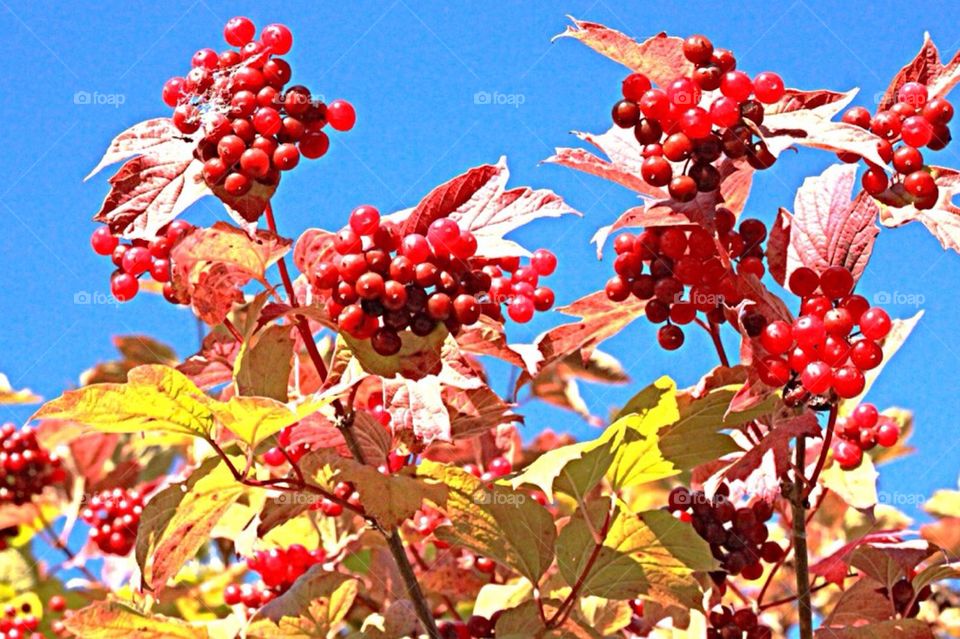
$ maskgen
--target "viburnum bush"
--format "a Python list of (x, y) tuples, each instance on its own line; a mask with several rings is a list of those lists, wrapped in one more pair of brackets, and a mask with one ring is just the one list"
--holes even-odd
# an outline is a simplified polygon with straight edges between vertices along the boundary
[[(271, 201), (283, 174), (328, 153), (330, 128), (346, 135), (359, 117), (348, 101), (320, 101), (303, 85), (290, 86), (292, 29), (236, 17), (223, 30), (228, 49), (196, 51), (186, 74), (166, 81), (159, 95), (173, 113), (132, 126), (113, 141), (96, 171), (121, 162), (99, 213), (90, 246), (113, 263), (111, 290), (121, 303), (148, 292), (190, 309), (207, 328), (199, 351), (181, 361), (169, 347), (143, 335), (114, 338), (120, 357), (83, 372), (78, 387), (42, 405), (27, 424), (0, 428), (0, 637), (156, 638), (321, 637), (480, 639), (639, 637), (913, 639), (960, 635), (958, 606), (960, 491), (939, 491), (925, 507), (936, 521), (918, 528), (877, 494), (877, 465), (910, 452), (911, 412), (865, 401), (873, 382), (922, 317), (896, 318), (857, 288), (881, 229), (920, 221), (948, 249), (960, 252), (959, 172), (929, 163), (950, 141), (948, 92), (960, 81), (960, 55), (944, 65), (931, 41), (895, 76), (874, 112), (852, 103), (857, 93), (792, 89), (776, 71), (740, 68), (734, 55), (701, 35), (634, 40), (599, 24), (577, 21), (564, 34), (628, 68), (621, 87), (599, 87), (598, 115), (615, 102), (608, 132), (576, 134), (595, 149), (561, 148), (548, 161), (618, 183), (642, 199), (593, 236), (611, 279), (557, 310), (570, 317), (525, 344), (508, 335), (513, 325), (553, 316), (556, 255), (505, 237), (521, 225), (577, 213), (553, 191), (509, 186), (506, 161), (477, 166), (433, 189), (410, 208), (388, 214), (372, 203), (323, 214), (295, 240), (280, 235)], [(689, 389), (659, 376), (605, 420), (589, 414), (577, 382), (625, 383), (627, 371), (598, 345), (621, 332), (673, 352), (702, 329), (719, 362)], [(843, 161), (804, 181), (788, 211), (746, 210), (753, 173), (796, 161), (782, 152), (801, 146)], [(576, 412), (603, 431), (581, 443), (549, 430), (521, 435), (518, 394)], [(220, 199), (233, 220), (204, 226), (187, 220), (190, 205), (207, 194)], [(489, 359), (514, 369), (505, 398), (493, 390)], [(65, 561), (35, 563), (29, 542), (37, 537)], [(32, 403), (32, 393), (12, 390), (2, 378), (0, 402)]]

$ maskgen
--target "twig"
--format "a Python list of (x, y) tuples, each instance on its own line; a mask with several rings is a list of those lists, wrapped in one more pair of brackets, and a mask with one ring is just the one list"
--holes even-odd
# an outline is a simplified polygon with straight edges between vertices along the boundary
[(232, 322), (229, 318), (224, 318), (223, 324), (231, 334), (238, 343), (243, 344), (244, 340), (243, 336), (237, 328)]
[[(793, 595), (762, 605), (758, 605), (758, 610), (762, 612), (762, 611), (781, 605), (797, 601), (799, 595)], [(829, 586), (831, 582), (828, 581), (817, 585), (809, 589), (809, 593), (813, 593), (823, 589)], [(856, 573), (847, 575), (847, 577), (855, 577)]]
[[(838, 403), (832, 403), (830, 410), (829, 417), (823, 442), (818, 460), (812, 475), (806, 482), (806, 488), (803, 493), (803, 500), (806, 501), (810, 494), (816, 486), (829, 452), (834, 432), (838, 414)], [(801, 468), (803, 467), (801, 462)]]
[(76, 567), (91, 582), (99, 584), (100, 580), (83, 564), (76, 564), (76, 555), (59, 537), (53, 529), (51, 524), (44, 515), (40, 506), (33, 504), (44, 531), (49, 538), (51, 544), (67, 557), (72, 566)]
[[(611, 508), (607, 513), (603, 524), (601, 528), (601, 538), (599, 543), (595, 543), (594, 547), (574, 585), (568, 595), (546, 625), (548, 629), (556, 627), (564, 622), (569, 615), (578, 596), (594, 564), (598, 559), (600, 552), (603, 547), (603, 542), (609, 529), (613, 512)], [(589, 516), (586, 512), (584, 516)]]
[[(800, 639), (813, 639), (813, 632), (808, 552), (806, 534), (806, 511), (803, 485), (801, 482), (802, 472), (797, 472), (790, 491), (790, 497), (793, 518), (792, 535), (795, 551), (795, 568), (796, 576)], [(796, 464), (801, 471), (804, 467), (806, 450), (804, 436), (799, 436), (796, 442)]]
[(730, 363), (721, 339), (718, 325), (712, 322), (708, 324), (698, 319), (695, 321), (708, 332), (713, 342), (722, 366), (730, 368)]

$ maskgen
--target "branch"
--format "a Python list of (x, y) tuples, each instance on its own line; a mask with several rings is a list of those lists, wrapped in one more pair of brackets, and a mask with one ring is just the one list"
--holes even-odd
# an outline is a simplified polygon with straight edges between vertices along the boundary
[(832, 403), (830, 410), (829, 417), (823, 442), (818, 460), (812, 475), (806, 482), (806, 488), (803, 493), (803, 500), (806, 501), (810, 494), (816, 486), (828, 455), (834, 432), (838, 414), (838, 403)]
[(797, 437), (796, 450), (796, 464), (800, 471), (796, 473), (795, 479), (790, 488), (790, 499), (792, 507), (793, 524), (792, 529), (792, 539), (795, 551), (795, 568), (796, 576), (800, 639), (813, 639), (813, 632), (808, 552), (806, 534), (806, 510), (802, 474), (805, 462), (805, 437)]
[[(563, 623), (569, 615), (583, 586), (590, 571), (598, 558), (610, 526), (613, 509), (612, 504), (606, 515), (600, 534), (600, 540), (596, 542), (576, 582), (568, 595), (546, 625), (549, 630)], [(584, 517), (589, 517), (588, 513), (584, 513)]]
[(719, 326), (711, 321), (708, 326), (708, 324), (697, 318), (695, 321), (709, 333), (713, 342), (722, 366), (730, 368), (730, 363), (720, 337)]

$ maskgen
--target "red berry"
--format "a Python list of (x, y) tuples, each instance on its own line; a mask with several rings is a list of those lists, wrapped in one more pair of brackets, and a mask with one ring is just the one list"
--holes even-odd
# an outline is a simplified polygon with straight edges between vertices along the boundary
[(509, 474), (512, 470), (512, 466), (511, 462), (501, 455), (492, 459), (487, 465), (487, 470), (497, 477), (501, 477)]
[(177, 129), (183, 133), (188, 134), (196, 132), (200, 126), (200, 121), (199, 112), (196, 107), (190, 104), (180, 104), (174, 110), (172, 120)]
[(811, 269), (807, 267), (799, 267), (791, 273), (788, 283), (789, 290), (800, 297), (806, 297), (814, 293), (820, 285), (820, 280), (818, 275)]
[(665, 90), (654, 88), (645, 92), (639, 104), (640, 109), (645, 117), (653, 119), (658, 121), (668, 119), (670, 115), (670, 98)]
[(118, 301), (125, 302), (135, 297), (139, 289), (139, 285), (136, 277), (128, 273), (122, 272), (118, 272), (113, 275), (110, 282), (111, 292)]
[(877, 367), (882, 362), (883, 354), (881, 347), (872, 340), (865, 339), (855, 342), (853, 345), (850, 356), (853, 363), (862, 370), (870, 370)]
[(176, 107), (180, 100), (184, 94), (184, 78), (180, 77), (172, 77), (164, 83), (162, 91), (162, 99), (165, 104), (170, 107)]
[(280, 466), (286, 462), (286, 457), (282, 449), (278, 447), (273, 447), (264, 452), (264, 462), (270, 466)]
[(673, 178), (670, 182), (668, 188), (668, 192), (672, 198), (680, 202), (689, 202), (695, 198), (698, 190), (697, 183), (691, 177), (684, 175), (680, 175)]
[(659, 345), (665, 350), (671, 351), (679, 349), (682, 345), (684, 341), (684, 334), (682, 329), (678, 326), (671, 324), (667, 324), (658, 329), (657, 337)]
[(257, 111), (253, 119), (254, 126), (258, 133), (264, 136), (272, 136), (277, 134), (280, 130), (282, 126), (282, 120), (278, 111), (271, 107), (260, 107)]
[(668, 87), (666, 91), (671, 103), (678, 107), (685, 108), (689, 108), (698, 104), (701, 96), (701, 90), (691, 79), (683, 77), (673, 81)]
[(636, 103), (626, 100), (621, 100), (614, 105), (611, 112), (611, 118), (616, 125), (621, 128), (631, 128), (638, 124), (640, 116), (640, 112)]
[(646, 182), (652, 186), (659, 187), (665, 186), (670, 182), (672, 175), (672, 167), (663, 157), (653, 156), (645, 159), (641, 166), (641, 175)]
[(170, 263), (169, 259), (163, 258), (154, 258), (151, 263), (150, 270), (151, 277), (156, 281), (162, 283), (170, 281)]
[(853, 287), (854, 283), (853, 277), (849, 270), (841, 266), (831, 266), (820, 275), (820, 288), (824, 295), (832, 299), (838, 299), (844, 297), (849, 294)]
[(880, 340), (887, 336), (892, 326), (889, 316), (882, 308), (874, 307), (868, 310), (861, 316), (860, 321), (861, 332), (866, 337), (872, 340)]
[(332, 127), (339, 131), (346, 131), (352, 129), (356, 121), (356, 114), (353, 106), (346, 100), (338, 99), (333, 101), (327, 106), (326, 113), (327, 120)]
[(902, 117), (895, 113), (890, 111), (882, 111), (873, 118), (871, 125), (871, 131), (878, 136), (887, 140), (893, 140), (899, 136), (902, 124)]
[(375, 207), (367, 205), (361, 205), (353, 210), (350, 215), (349, 222), (352, 229), (359, 235), (370, 236), (374, 235), (379, 228), (380, 224), (380, 213)]
[(293, 40), (292, 35), (288, 27), (282, 24), (272, 24), (265, 27), (261, 33), (261, 40), (270, 50), (274, 55), (284, 55), (291, 49)]
[(947, 100), (940, 98), (935, 98), (927, 103), (923, 108), (922, 114), (924, 118), (934, 125), (945, 125), (952, 119), (954, 111), (953, 107)]
[(252, 187), (252, 182), (244, 173), (234, 172), (227, 175), (224, 181), (223, 186), (224, 190), (229, 194), (236, 197), (246, 194)]
[(535, 251), (531, 257), (530, 264), (536, 273), (542, 276), (549, 276), (555, 271), (557, 264), (557, 257), (550, 251), (542, 248)]
[(823, 321), (818, 317), (814, 315), (803, 315), (794, 321), (792, 328), (792, 334), (798, 345), (805, 348), (815, 348), (821, 344), (826, 336), (826, 330)]
[(731, 127), (738, 123), (740, 119), (739, 103), (734, 99), (724, 96), (720, 96), (714, 100), (710, 107), (710, 117), (713, 123), (719, 127)]
[(151, 256), (149, 251), (146, 247), (136, 246), (132, 246), (124, 254), (122, 262), (122, 267), (125, 272), (131, 275), (136, 276), (141, 274), (149, 270), (151, 263)]
[(783, 96), (785, 92), (784, 84), (782, 79), (778, 74), (771, 72), (762, 72), (755, 77), (753, 81), (754, 92), (756, 99), (765, 104), (771, 104), (780, 100)]
[(928, 91), (926, 86), (918, 82), (907, 82), (899, 88), (897, 96), (898, 101), (908, 104), (917, 108), (921, 108), (927, 103), (928, 97)]
[(865, 386), (865, 379), (862, 372), (858, 368), (851, 366), (845, 366), (834, 371), (833, 376), (833, 386), (838, 396), (842, 398), (851, 398), (855, 397), (861, 393)]
[(246, 44), (252, 40), (255, 34), (255, 26), (253, 22), (247, 18), (238, 16), (230, 19), (226, 24), (224, 30), (224, 37), (227, 43), (236, 47), (240, 47)]
[(383, 356), (391, 356), (397, 354), (403, 345), (400, 337), (397, 332), (387, 327), (384, 327), (377, 330), (371, 338), (371, 345), (377, 353)]
[(643, 96), (651, 87), (651, 83), (649, 79), (641, 73), (632, 73), (623, 80), (622, 87), (622, 95), (628, 100), (634, 102), (640, 102)]
[(278, 169), (284, 171), (293, 169), (299, 163), (300, 153), (296, 145), (291, 143), (285, 143), (279, 145), (272, 155), (272, 163)]
[(329, 148), (329, 139), (327, 135), (321, 131), (313, 133), (309, 133), (303, 136), (298, 143), (298, 149), (303, 156), (309, 159), (316, 159), (324, 155)]
[(775, 387), (780, 387), (784, 385), (789, 381), (791, 373), (789, 365), (783, 359), (771, 357), (761, 360), (758, 366), (757, 370), (761, 380), (767, 385)]
[(100, 255), (110, 255), (117, 248), (119, 241), (117, 237), (113, 235), (108, 226), (99, 226), (93, 233), (90, 240), (93, 250)]
[(886, 191), (889, 183), (886, 173), (880, 167), (874, 167), (865, 171), (861, 179), (861, 183), (865, 191), (870, 194), (876, 196)]
[(933, 177), (927, 172), (923, 170), (918, 170), (910, 174), (904, 179), (903, 184), (906, 191), (917, 198), (924, 198), (934, 196), (937, 192), (937, 186)]
[(857, 126), (866, 129), (870, 128), (871, 118), (871, 114), (866, 108), (857, 106), (859, 107), (853, 107), (847, 110), (842, 117), (843, 122)]
[(934, 132), (933, 127), (928, 120), (923, 117), (918, 115), (914, 115), (906, 118), (902, 123), (901, 132), (901, 138), (905, 144), (915, 147), (922, 147), (927, 145), (933, 137)]
[(802, 371), (800, 378), (804, 388), (812, 394), (817, 395), (823, 394), (831, 388), (833, 374), (831, 367), (823, 361), (811, 361)]
[(860, 465), (864, 453), (858, 444), (841, 439), (836, 444), (834, 448), (834, 457), (840, 466), (847, 470), (853, 469)]
[(793, 336), (791, 326), (786, 322), (781, 320), (777, 320), (769, 323), (765, 326), (760, 336), (760, 341), (765, 350), (774, 355), (779, 355), (788, 351), (793, 343)]
[(518, 296), (511, 301), (508, 306), (508, 314), (511, 319), (518, 323), (526, 323), (532, 319), (535, 309), (533, 301), (526, 297)]
[(255, 178), (261, 178), (267, 175), (270, 169), (270, 156), (264, 151), (258, 148), (250, 148), (243, 152), (240, 158), (240, 165), (242, 172), (248, 176)]
[(754, 88), (749, 76), (741, 71), (732, 71), (725, 73), (721, 81), (720, 89), (723, 95), (740, 102), (747, 100), (753, 92)]
[(714, 50), (713, 45), (709, 39), (702, 35), (692, 35), (684, 40), (683, 47), (684, 56), (691, 62), (698, 65), (710, 62), (713, 56)]
[(425, 262), (431, 256), (431, 249), (426, 237), (419, 234), (412, 234), (405, 237), (402, 242), (400, 250), (401, 254), (410, 260), (415, 265)]
[(895, 422), (891, 420), (884, 420), (877, 429), (877, 443), (881, 446), (888, 448), (896, 444), (899, 438), (900, 432)]
[(907, 175), (921, 169), (924, 164), (922, 153), (917, 149), (911, 146), (903, 145), (894, 152), (893, 159), (894, 168), (903, 175)]

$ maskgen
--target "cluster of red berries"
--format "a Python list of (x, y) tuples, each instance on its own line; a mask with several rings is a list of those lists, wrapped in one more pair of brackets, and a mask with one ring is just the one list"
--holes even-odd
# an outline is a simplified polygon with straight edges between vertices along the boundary
[[(744, 158), (755, 169), (767, 169), (776, 161), (763, 141), (754, 139), (754, 126), (763, 123), (764, 105), (778, 102), (786, 92), (782, 79), (775, 73), (763, 72), (751, 79), (745, 72), (736, 70), (736, 59), (729, 50), (714, 48), (710, 40), (700, 34), (686, 38), (683, 47), (684, 56), (696, 66), (691, 75), (678, 77), (663, 88), (654, 88), (648, 78), (639, 72), (629, 75), (622, 83), (623, 98), (612, 109), (612, 121), (621, 128), (633, 128), (635, 137), (643, 148), (642, 178), (653, 187), (666, 187), (672, 199), (684, 202), (692, 200), (698, 192), (710, 192), (718, 188), (722, 177), (713, 163), (723, 155), (731, 159)], [(704, 94), (711, 96), (711, 104), (700, 106)]]
[(115, 489), (101, 492), (91, 498), (81, 513), (81, 519), (90, 526), (90, 538), (105, 554), (127, 555), (135, 544), (137, 532), (143, 508), (142, 494), (134, 489)]
[[(933, 151), (944, 149), (952, 139), (947, 123), (953, 118), (954, 110), (950, 102), (942, 98), (929, 99), (927, 87), (917, 82), (907, 82), (899, 88), (896, 103), (889, 108), (872, 116), (865, 107), (852, 107), (842, 115), (843, 121), (869, 130), (883, 139), (878, 145), (878, 154), (886, 163), (891, 163), (896, 173), (892, 185), (884, 168), (868, 163), (869, 167), (862, 177), (862, 186), (870, 195), (878, 196), (890, 189), (903, 195), (919, 209), (931, 209), (938, 200), (939, 190), (932, 175), (928, 172), (920, 148), (926, 147)], [(843, 153), (838, 156), (845, 162), (858, 162), (861, 156), (850, 153)]]
[(855, 279), (847, 269), (834, 265), (820, 274), (806, 267), (797, 268), (791, 275), (788, 284), (791, 291), (802, 298), (800, 317), (790, 324), (780, 319), (765, 325), (759, 335), (759, 342), (769, 355), (757, 361), (757, 370), (762, 382), (775, 387), (790, 386), (789, 391), (797, 391), (797, 403), (807, 400), (809, 396), (823, 396), (832, 390), (841, 398), (854, 398), (864, 390), (865, 382), (864, 371), (876, 368), (882, 362), (883, 354), (878, 341), (886, 337), (892, 326), (891, 320), (883, 309), (871, 306), (864, 297), (852, 293)]
[(18, 607), (9, 604), (4, 607), (4, 615), (0, 619), (0, 639), (43, 639), (43, 635), (37, 631), (40, 624), (39, 618), (32, 611), (30, 603), (24, 603)]
[(303, 574), (311, 567), (325, 561), (326, 556), (322, 548), (310, 551), (300, 544), (294, 544), (288, 547), (257, 551), (253, 557), (247, 559), (247, 567), (261, 576), (261, 582), (255, 585), (248, 583), (227, 585), (223, 592), (224, 603), (231, 606), (242, 604), (248, 608), (259, 608), (287, 590)]
[(40, 446), (32, 427), (26, 426), (18, 430), (13, 423), (5, 423), (0, 429), (0, 504), (13, 504), (19, 506), (30, 502), (32, 497), (43, 492), (46, 487), (64, 481), (66, 474), (59, 457)]
[(303, 442), (293, 444), (293, 431), (297, 424), (294, 424), (283, 429), (278, 433), (277, 438), (278, 445), (270, 448), (263, 454), (263, 460), (267, 465), (275, 467), (280, 466), (288, 462), (296, 463), (311, 450), (309, 443)]
[(94, 231), (90, 240), (94, 252), (102, 256), (110, 256), (116, 269), (111, 276), (110, 281), (111, 292), (118, 301), (125, 302), (134, 298), (139, 291), (139, 277), (148, 273), (153, 280), (163, 285), (163, 295), (166, 300), (175, 304), (186, 304), (187, 300), (180, 299), (174, 289), (171, 280), (170, 251), (179, 239), (193, 230), (193, 226), (184, 220), (174, 220), (162, 230), (154, 241), (137, 240), (127, 243), (121, 243), (120, 238), (112, 233), (107, 226), (101, 226)]
[(717, 243), (718, 239), (730, 258), (737, 261), (736, 273), (750, 273), (760, 278), (764, 273), (762, 242), (766, 239), (767, 229), (760, 220), (744, 219), (734, 231), (735, 217), (728, 209), (718, 209), (715, 220), (717, 236), (700, 226), (692, 225), (648, 228), (638, 235), (627, 233), (619, 235), (614, 242), (616, 257), (614, 264), (615, 275), (605, 285), (606, 296), (613, 301), (624, 301), (631, 295), (647, 301), (645, 312), (648, 319), (655, 324), (666, 323), (658, 330), (658, 342), (665, 350), (676, 350), (684, 343), (684, 333), (681, 326), (691, 323), (700, 311), (711, 324), (722, 324), (725, 320), (724, 305), (735, 306), (742, 298), (734, 273), (723, 264)]
[(720, 606), (710, 612), (708, 618), (710, 626), (707, 630), (706, 639), (773, 639), (772, 629), (768, 626), (760, 624), (756, 612), (747, 608), (735, 610), (727, 606)]
[(311, 509), (320, 512), (324, 515), (330, 517), (335, 517), (340, 516), (344, 510), (343, 502), (347, 504), (353, 508), (362, 511), (362, 506), (359, 493), (351, 483), (342, 481), (335, 484), (332, 491), (333, 496), (337, 499), (325, 497), (311, 505)]
[(834, 457), (843, 470), (850, 470), (859, 466), (862, 460), (864, 451), (868, 451), (879, 445), (886, 448), (896, 445), (900, 435), (899, 428), (894, 420), (880, 414), (874, 404), (864, 403), (857, 406), (849, 415), (838, 417), (835, 426), (835, 432), (838, 438), (834, 446)]
[(491, 459), (482, 469), (478, 464), (469, 463), (465, 464), (462, 469), (485, 482), (491, 482), (507, 475), (511, 473), (513, 469), (512, 464), (506, 457), (498, 456)]
[(19, 532), (19, 526), (11, 526), (1, 529), (0, 530), (0, 551), (5, 550), (9, 548), (9, 540), (18, 536)]
[[(313, 159), (325, 155), (330, 141), (323, 130), (326, 124), (339, 131), (349, 130), (355, 124), (355, 111), (349, 102), (336, 100), (328, 104), (314, 98), (306, 87), (299, 85), (284, 89), (291, 77), (291, 66), (281, 57), (292, 48), (292, 34), (284, 24), (271, 24), (263, 29), (257, 41), (254, 23), (245, 17), (235, 17), (227, 22), (224, 32), (226, 43), (239, 49), (228, 49), (219, 54), (212, 49), (201, 49), (192, 56), (192, 70), (184, 77), (173, 77), (163, 85), (162, 100), (173, 109), (173, 123), (184, 134), (193, 134), (202, 128), (203, 136), (196, 154), (204, 162), (203, 177), (207, 185), (237, 197), (244, 195), (258, 182), (272, 186), (279, 182), (280, 172), (295, 168), (302, 156)], [(241, 212), (250, 219), (256, 219), (263, 210)]]
[(668, 498), (668, 510), (680, 515), (681, 520), (689, 520), (698, 534), (709, 543), (713, 554), (727, 574), (740, 575), (749, 580), (759, 579), (763, 573), (763, 566), (761, 562), (776, 563), (784, 557), (784, 550), (775, 542), (769, 541), (766, 523), (773, 515), (773, 506), (761, 499), (755, 500), (752, 504), (738, 508), (729, 498), (729, 487), (721, 483), (712, 499), (699, 491), (691, 491), (684, 487), (678, 487), (672, 490)]
[(488, 617), (473, 614), (466, 622), (459, 620), (442, 620), (437, 623), (438, 630), (443, 639), (481, 639), (494, 637), (496, 623), (503, 614), (503, 610), (498, 610)]
[(348, 226), (339, 231), (334, 240), (335, 258), (318, 264), (310, 279), (314, 289), (327, 300), (326, 308), (341, 330), (358, 339), (369, 339), (375, 351), (384, 356), (395, 355), (401, 348), (401, 331), (408, 330), (418, 336), (426, 336), (442, 323), (455, 335), (462, 326), (474, 324), (483, 315), (502, 321), (501, 303), (507, 302), (507, 314), (516, 322), (528, 322), (536, 311), (545, 311), (552, 307), (555, 295), (551, 289), (538, 286), (539, 278), (554, 273), (557, 258), (544, 248), (535, 252), (528, 266), (520, 266), (518, 258), (506, 258), (474, 268), (477, 240), (470, 231), (462, 230), (453, 218), (440, 218), (431, 223), (425, 236), (416, 232), (402, 237), (398, 225), (381, 218), (379, 211), (371, 206), (360, 206), (351, 213)]

